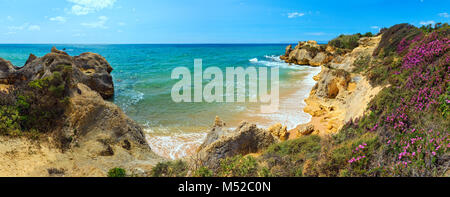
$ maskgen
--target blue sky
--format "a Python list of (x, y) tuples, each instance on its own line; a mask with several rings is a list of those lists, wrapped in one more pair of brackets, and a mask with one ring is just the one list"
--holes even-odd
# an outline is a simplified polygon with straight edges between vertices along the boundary
[(296, 42), (300, 40), (311, 40), (326, 41), (342, 33), (347, 34), (361, 32), (378, 32), (379, 28), (405, 22), (418, 26), (425, 24), (439, 22), (450, 22), (450, 0), (367, 0), (363, 1), (349, 0), (322, 0), (318, 1), (288, 0), (144, 0), (0, 0), (0, 43), (285, 43)]

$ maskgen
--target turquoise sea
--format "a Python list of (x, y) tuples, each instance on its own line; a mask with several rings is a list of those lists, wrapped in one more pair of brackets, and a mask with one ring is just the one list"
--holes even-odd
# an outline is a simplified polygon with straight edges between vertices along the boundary
[[(267, 127), (275, 123), (281, 123), (293, 129), (296, 125), (310, 121), (310, 116), (303, 112), (304, 100), (309, 94), (310, 90), (315, 83), (311, 78), (320, 72), (320, 68), (315, 68), (304, 66), (287, 65), (277, 57), (283, 54), (287, 44), (173, 44), (159, 45), (153, 45), (55, 45), (59, 49), (65, 48), (68, 53), (73, 56), (86, 52), (93, 52), (104, 56), (114, 69), (112, 73), (115, 85), (115, 97), (112, 101), (123, 109), (125, 113), (145, 128), (149, 143), (155, 152), (169, 158), (179, 158), (190, 154), (201, 143), (212, 124), (216, 116), (220, 116), (230, 128), (237, 127), (240, 121), (245, 120), (256, 123), (260, 126)], [(190, 68), (193, 73), (194, 59), (203, 59), (203, 70), (211, 66), (220, 67), (225, 74), (225, 67), (280, 67), (280, 112), (271, 114), (260, 114), (260, 103), (176, 103), (172, 101), (171, 96), (172, 87), (178, 80), (171, 80), (171, 73), (174, 68), (182, 66)], [(53, 45), (28, 45), (0, 45), (0, 57), (10, 61), (17, 66), (23, 66), (30, 53), (40, 56), (47, 54)]]

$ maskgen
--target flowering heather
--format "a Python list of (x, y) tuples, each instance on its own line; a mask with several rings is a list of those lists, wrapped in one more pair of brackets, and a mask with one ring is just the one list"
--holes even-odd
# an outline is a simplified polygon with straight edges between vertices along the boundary
[(398, 169), (407, 168), (410, 164), (414, 165), (421, 170), (424, 171), (428, 169), (434, 160), (435, 162), (439, 155), (443, 155), (448, 150), (450, 143), (450, 137), (449, 133), (445, 133), (445, 134), (432, 130), (427, 131), (423, 130), (419, 131), (415, 129), (408, 130), (408, 132), (396, 135), (393, 141), (391, 138), (387, 143), (391, 149), (393, 149), (396, 154), (397, 158), (395, 160), (394, 168)]
[[(376, 68), (390, 73), (396, 84), (388, 88), (387, 93), (379, 98), (369, 109), (377, 114), (367, 117), (362, 128), (367, 132), (378, 132), (383, 136), (384, 146), (383, 152), (384, 158), (382, 162), (375, 165), (365, 167), (371, 169), (375, 166), (390, 175), (397, 176), (427, 176), (439, 171), (437, 161), (445, 155), (450, 147), (450, 134), (443, 122), (436, 122), (440, 125), (425, 125), (420, 121), (434, 121), (428, 117), (441, 108), (448, 110), (448, 85), (450, 81), (450, 37), (447, 32), (436, 31), (428, 35), (419, 34), (410, 40), (405, 38), (397, 45), (397, 53), (403, 56), (401, 64), (397, 67), (393, 67), (389, 64), (378, 64)], [(373, 158), (373, 153), (365, 152), (364, 147), (357, 146), (353, 153), (351, 159), (347, 161), (355, 171), (360, 168), (362, 159)]]
[(418, 45), (414, 47), (408, 52), (404, 58), (403, 67), (404, 69), (417, 68), (418, 66), (430, 64), (435, 58), (447, 52), (450, 47), (450, 42), (449, 38), (445, 37), (439, 37), (438, 33), (434, 32), (423, 39)]
[(425, 174), (425, 171), (430, 168), (432, 164), (438, 157), (446, 152), (450, 143), (449, 132), (441, 133), (432, 129), (428, 131), (415, 129), (408, 114), (415, 114), (427, 111), (438, 104), (439, 97), (444, 94), (449, 80), (449, 60), (450, 38), (439, 35), (438, 32), (434, 32), (419, 41), (419, 36), (413, 39), (411, 43), (403, 40), (398, 47), (399, 52), (403, 52), (413, 41), (418, 43), (410, 49), (403, 59), (401, 71), (409, 74), (405, 86), (400, 88), (405, 88), (413, 94), (408, 98), (402, 98), (399, 106), (389, 115), (385, 119), (386, 125), (395, 132), (393, 137), (387, 139), (387, 143), (396, 156), (393, 169), (402, 171), (409, 166), (414, 165), (415, 169), (419, 170), (418, 174)]
[(365, 150), (367, 146), (367, 143), (364, 143), (359, 145), (351, 152), (356, 156), (352, 158), (347, 162), (351, 164), (353, 163), (358, 162), (361, 160), (366, 158), (365, 154)]
[(407, 50), (413, 42), (414, 43), (415, 43), (419, 41), (423, 38), (423, 34), (420, 34), (416, 36), (411, 40), (408, 40), (408, 38), (403, 38), (399, 44), (397, 49), (397, 53), (400, 54), (401, 54)]

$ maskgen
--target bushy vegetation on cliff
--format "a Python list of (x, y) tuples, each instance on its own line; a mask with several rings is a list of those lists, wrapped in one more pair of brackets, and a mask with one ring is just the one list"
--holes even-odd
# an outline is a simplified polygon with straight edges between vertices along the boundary
[(430, 31), (424, 31), (407, 24), (399, 24), (384, 31), (381, 41), (372, 58), (363, 58), (356, 62), (358, 72), (366, 74), (373, 85), (388, 85), (385, 89), (375, 97), (369, 105), (366, 115), (358, 120), (347, 123), (341, 131), (330, 139), (322, 149), (315, 166), (311, 167), (314, 176), (444, 176), (450, 166), (450, 155), (448, 151), (450, 147), (450, 138), (449, 134), (450, 122), (448, 118), (450, 69), (450, 27), (446, 24), (437, 26)]
[(71, 77), (72, 67), (70, 66), (61, 65), (56, 68), (49, 76), (29, 82), (28, 84), (21, 84), (17, 87), (11, 90), (8, 94), (0, 92), (0, 134), (12, 136), (29, 135), (35, 136), (39, 133), (45, 133), (49, 132), (61, 123), (59, 121), (64, 113), (65, 107), (68, 103), (68, 93)]
[[(338, 136), (345, 140), (357, 138), (368, 133), (372, 133), (378, 137), (377, 143), (379, 147), (370, 152), (362, 161), (349, 161), (348, 175), (359, 176), (441, 176), (448, 170), (450, 159), (448, 151), (450, 144), (449, 132), (450, 122), (447, 117), (449, 102), (448, 97), (449, 93), (450, 31), (448, 25), (438, 26), (428, 33), (406, 24), (400, 24), (389, 29), (383, 35), (382, 41), (375, 53), (376, 58), (369, 65), (366, 72), (373, 84), (390, 84), (369, 105), (369, 114), (357, 121), (348, 123)], [(380, 70), (384, 71), (383, 77), (379, 76)], [(354, 171), (359, 168), (365, 171)]]
[(358, 47), (358, 42), (360, 38), (365, 37), (371, 37), (374, 35), (370, 32), (363, 34), (359, 33), (351, 35), (341, 35), (338, 37), (332, 40), (327, 44), (334, 47), (334, 48), (348, 50), (352, 50), (357, 47)]

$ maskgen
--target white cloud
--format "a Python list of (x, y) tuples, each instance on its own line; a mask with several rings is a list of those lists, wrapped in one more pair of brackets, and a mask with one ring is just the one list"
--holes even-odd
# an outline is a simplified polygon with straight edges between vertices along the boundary
[(304, 13), (294, 12), (292, 13), (288, 13), (288, 18), (292, 18), (304, 16), (306, 14)]
[(13, 21), (14, 20), (12, 16), (8, 16), (5, 18), (9, 21)]
[(18, 26), (9, 26), (8, 29), (10, 33), (15, 33), (19, 31), (25, 31), (23, 30), (34, 31), (39, 31), (41, 30), (40, 26), (36, 25), (30, 25), (29, 23), (25, 23), (25, 24)]
[(28, 27), (28, 30), (31, 31), (40, 31), (41, 30), (40, 26), (36, 25), (32, 25)]
[(29, 25), (30, 24), (26, 23), (20, 26), (9, 26), (8, 29), (13, 32), (17, 31), (21, 31), (28, 27)]
[(103, 9), (112, 7), (115, 4), (116, 0), (66, 0), (74, 4), (71, 9), (71, 13), (72, 13), (76, 15), (85, 15), (99, 11)]
[(431, 25), (435, 24), (435, 21), (431, 20), (429, 21), (422, 21), (421, 20), (420, 25), (430, 25), (431, 23)]
[(371, 26), (371, 29), (380, 29), (380, 27), (378, 26)]
[(439, 13), (440, 18), (441, 17), (448, 18), (450, 15), (446, 12), (442, 13)]
[(105, 24), (109, 19), (108, 17), (104, 16), (100, 16), (98, 19), (98, 21), (89, 23), (81, 23), (82, 26), (93, 28), (108, 28), (105, 25)]
[(64, 23), (68, 20), (66, 18), (61, 16), (56, 16), (58, 17), (53, 17), (48, 20), (53, 21), (55, 21), (60, 23)]
[(118, 25), (121, 26), (125, 26), (127, 24), (124, 22), (119, 22)]

